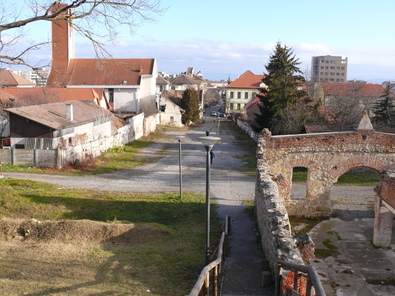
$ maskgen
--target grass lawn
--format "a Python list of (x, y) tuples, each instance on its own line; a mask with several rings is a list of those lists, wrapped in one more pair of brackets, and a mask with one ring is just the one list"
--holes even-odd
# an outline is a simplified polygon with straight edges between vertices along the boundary
[[(103, 153), (98, 157), (89, 161), (84, 162), (80, 167), (76, 167), (70, 166), (60, 170), (22, 166), (16, 166), (3, 163), (2, 168), (4, 172), (40, 173), (47, 174), (49, 173), (54, 174), (77, 175), (96, 174), (108, 173), (122, 169), (130, 169), (143, 164), (155, 161), (161, 157), (168, 147), (161, 141), (168, 137), (164, 132), (168, 130), (173, 130), (177, 129), (164, 126), (160, 126), (157, 130), (149, 135), (129, 143), (121, 147), (116, 147)], [(154, 155), (150, 155), (140, 154), (140, 150), (154, 143), (159, 145), (158, 153)]]
[[(188, 295), (204, 265), (205, 201), (202, 196), (185, 192), (182, 200), (175, 194), (152, 195), (115, 193), (89, 190), (65, 189), (44, 183), (3, 178), (0, 182), (0, 222), (14, 221), (25, 221), (34, 218), (42, 222), (39, 234), (15, 235), (19, 231), (12, 232), (12, 227), (0, 223), (0, 295), (175, 295)], [(46, 230), (47, 221), (63, 221), (76, 220), (101, 221), (100, 227), (110, 226), (122, 228), (132, 223), (149, 227), (137, 236), (132, 234), (130, 240), (115, 243), (110, 238), (100, 242), (100, 237), (96, 238), (92, 229), (82, 226), (58, 230), (61, 239), (56, 239), (56, 235)], [(220, 225), (217, 219), (213, 214), (212, 221), (213, 232), (219, 231)], [(212, 246), (216, 247), (217, 239), (214, 234)]]
[[(369, 169), (353, 169), (346, 173), (341, 176), (335, 184), (336, 185), (349, 185), (370, 186), (374, 186), (378, 184), (380, 180), (379, 174)], [(294, 169), (293, 173), (293, 177), (292, 182), (306, 182), (307, 178), (307, 172), (306, 168), (298, 168), (300, 167)]]

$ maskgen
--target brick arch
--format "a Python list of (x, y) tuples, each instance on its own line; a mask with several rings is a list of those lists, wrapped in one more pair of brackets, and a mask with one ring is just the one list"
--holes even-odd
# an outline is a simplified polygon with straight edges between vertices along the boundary
[(358, 157), (355, 157), (347, 159), (341, 162), (337, 165), (332, 167), (330, 171), (331, 176), (333, 176), (336, 180), (345, 173), (354, 168), (363, 167), (369, 168), (374, 170), (381, 174), (382, 173), (387, 169), (387, 164), (378, 158), (374, 157), (369, 157), (362, 156)]
[(290, 160), (288, 164), (289, 164), (291, 168), (298, 167), (305, 167), (309, 169), (310, 170), (315, 170), (314, 162), (310, 161), (312, 160), (308, 160), (305, 158), (301, 158), (303, 159), (298, 158), (300, 159), (294, 159)]

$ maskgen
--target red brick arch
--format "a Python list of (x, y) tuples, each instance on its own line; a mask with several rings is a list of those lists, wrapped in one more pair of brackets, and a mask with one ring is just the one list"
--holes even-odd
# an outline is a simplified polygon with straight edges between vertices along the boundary
[(308, 160), (305, 158), (302, 158), (298, 159), (294, 159), (290, 160), (288, 164), (289, 164), (291, 168), (300, 167), (304, 167), (309, 169), (310, 170), (315, 170), (315, 166), (313, 161), (309, 160)]
[(354, 168), (359, 168), (363, 167), (372, 169), (376, 171), (381, 174), (382, 173), (387, 169), (387, 164), (378, 158), (374, 157), (362, 156), (358, 156), (360, 157), (353, 157), (348, 159), (341, 162), (337, 165), (332, 167), (330, 172), (331, 174), (336, 180), (345, 173)]

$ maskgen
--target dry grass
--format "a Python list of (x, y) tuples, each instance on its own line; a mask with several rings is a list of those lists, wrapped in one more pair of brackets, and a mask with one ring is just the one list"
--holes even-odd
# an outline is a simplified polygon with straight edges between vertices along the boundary
[[(164, 246), (168, 247), (167, 241), (171, 236), (169, 232), (157, 227), (146, 225), (120, 224), (111, 224), (84, 220), (78, 221), (38, 222), (34, 220), (27, 221), (19, 220), (0, 220), (1, 237), (0, 252), (1, 267), (0, 272), (0, 295), (7, 295), (146, 295), (180, 295), (185, 294), (185, 286), (177, 283), (171, 284), (172, 278), (163, 278), (163, 266), (157, 262), (161, 260), (155, 249)], [(180, 246), (175, 246), (173, 251), (178, 250)], [(168, 250), (170, 257), (173, 250)], [(168, 268), (177, 270), (176, 266)]]
[[(193, 286), (204, 264), (204, 200), (202, 196), (186, 192), (180, 201), (178, 194), (172, 193), (157, 195), (134, 194), (60, 188), (49, 184), (23, 180), (1, 179), (0, 187), (0, 295), (135, 295), (186, 295)], [(220, 228), (212, 208), (213, 237), (212, 246), (216, 246), (215, 230)], [(44, 222), (39, 223), (31, 217)]]

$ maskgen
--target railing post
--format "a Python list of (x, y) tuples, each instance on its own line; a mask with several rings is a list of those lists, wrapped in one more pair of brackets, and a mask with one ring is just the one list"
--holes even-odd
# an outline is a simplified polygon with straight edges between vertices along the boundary
[(219, 288), (218, 286), (219, 282), (218, 278), (219, 274), (218, 269), (219, 271), (219, 265), (215, 266), (217, 267), (214, 267), (213, 274), (213, 294), (214, 296), (218, 296), (219, 294)]
[(205, 276), (204, 287), (203, 292), (203, 296), (209, 296), (210, 278), (209, 280), (210, 274), (210, 272), (207, 272)]
[(306, 294), (307, 296), (311, 296), (312, 294), (312, 285), (310, 277), (309, 278), (309, 279), (307, 283), (306, 290)]

